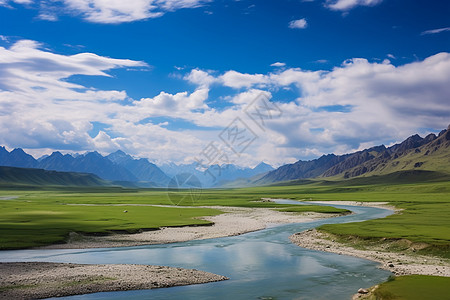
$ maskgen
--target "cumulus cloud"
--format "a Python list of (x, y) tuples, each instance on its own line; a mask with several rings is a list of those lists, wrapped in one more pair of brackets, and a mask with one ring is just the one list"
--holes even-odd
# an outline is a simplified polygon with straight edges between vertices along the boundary
[(427, 35), (436, 34), (444, 32), (446, 32), (450, 31), (450, 27), (444, 27), (446, 28), (441, 28), (437, 29), (429, 30), (422, 32), (421, 35)]
[(301, 18), (303, 19), (294, 20), (289, 23), (289, 28), (296, 29), (305, 29), (308, 25), (307, 20), (305, 18)]
[[(76, 151), (93, 151), (109, 152), (119, 148), (136, 155), (164, 160), (181, 160), (201, 151), (204, 143), (192, 133), (175, 131), (162, 127), (170, 125), (171, 121), (151, 120), (160, 117), (187, 120), (192, 123), (202, 123), (201, 119), (207, 111), (209, 123), (202, 122), (207, 126), (216, 126), (217, 122), (225, 125), (232, 117), (215, 118), (214, 111), (205, 104), (209, 91), (208, 87), (199, 87), (193, 92), (181, 92), (173, 94), (162, 92), (154, 97), (134, 100), (128, 98), (126, 91), (110, 90), (101, 90), (74, 83), (70, 80), (74, 75), (110, 77), (109, 70), (117, 68), (137, 68), (148, 67), (145, 62), (104, 57), (91, 53), (81, 53), (74, 55), (64, 55), (52, 53), (36, 41), (22, 40), (15, 43), (8, 48), (0, 47), (0, 144), (13, 148), (44, 149)], [(102, 124), (102, 129), (96, 132), (93, 124)]]
[(373, 6), (377, 5), (383, 1), (384, 0), (327, 0), (325, 6), (330, 9), (332, 10), (343, 11), (348, 11), (358, 6)]
[(72, 75), (88, 75), (109, 76), (106, 71), (114, 68), (146, 66), (144, 62), (102, 57), (91, 53), (83, 53), (69, 56), (61, 55), (42, 50), (38, 42), (27, 40), (21, 40), (12, 45), (9, 49), (0, 46), (0, 120), (2, 131), (0, 143), (27, 146), (31, 148), (48, 147), (76, 150), (90, 147), (92, 141), (88, 133), (92, 126), (90, 122), (107, 117), (109, 113), (113, 113), (117, 101), (121, 101), (127, 97), (125, 91), (109, 91), (93, 89), (69, 82)]
[(184, 79), (192, 83), (202, 87), (207, 87), (214, 83), (215, 82), (217, 82), (217, 79), (212, 76), (207, 72), (199, 69), (192, 69), (190, 73), (185, 76)]
[[(278, 155), (284, 155), (284, 159), (289, 160), (296, 155), (316, 155), (320, 153), (344, 153), (379, 144), (403, 140), (406, 136), (420, 131), (424, 128), (443, 128), (447, 126), (450, 108), (448, 96), (450, 92), (450, 53), (439, 53), (421, 61), (394, 67), (387, 59), (380, 63), (358, 58), (346, 60), (342, 65), (330, 71), (321, 70), (313, 71), (291, 68), (282, 71), (265, 74), (247, 74), (234, 71), (229, 71), (216, 77), (223, 85), (246, 90), (228, 100), (241, 108), (252, 101), (257, 95), (261, 86), (275, 91), (279, 88), (296, 87), (299, 97), (293, 101), (278, 104), (283, 112), (283, 119), (268, 122), (268, 133), (271, 139), (264, 139), (265, 135), (260, 139), (261, 147), (269, 148), (274, 147), (279, 150)], [(255, 152), (263, 151), (258, 147)], [(275, 95), (272, 100), (277, 100)], [(222, 112), (221, 117), (227, 112)]]
[[(110, 152), (120, 148), (134, 155), (164, 161), (192, 161), (212, 141), (220, 142), (217, 135), (238, 117), (250, 127), (258, 137), (240, 157), (234, 156), (236, 164), (252, 165), (262, 160), (277, 164), (292, 162), (299, 158), (312, 158), (323, 153), (343, 153), (383, 143), (398, 141), (425, 128), (445, 128), (450, 114), (450, 53), (440, 53), (416, 62), (395, 66), (388, 61), (374, 62), (359, 58), (350, 59), (334, 69), (313, 71), (298, 68), (278, 69), (266, 74), (249, 74), (232, 70), (222, 73), (197, 69), (191, 70), (182, 78), (195, 85), (193, 91), (168, 92), (162, 91), (156, 95), (138, 99), (130, 99), (126, 91), (97, 89), (72, 82), (71, 78), (75, 75), (108, 77), (112, 68), (139, 68), (147, 66), (145, 62), (104, 57), (93, 53), (81, 53), (74, 55), (54, 54), (35, 41), (21, 40), (6, 48), (0, 46), (0, 144), (10, 147), (79, 151), (94, 150)], [(276, 102), (282, 112), (282, 117), (267, 120), (263, 131), (244, 111), (261, 95)], [(224, 86), (229, 88), (227, 93), (214, 101), (225, 101), (227, 105), (209, 106), (211, 90)], [(278, 101), (277, 90), (289, 88), (295, 97)], [(175, 126), (180, 120), (187, 125)]]
[(219, 80), (226, 86), (239, 89), (240, 88), (249, 88), (256, 85), (263, 86), (269, 82), (269, 78), (267, 76), (260, 74), (246, 74), (231, 70), (219, 77)]
[[(151, 117), (162, 116), (169, 117), (186, 118), (186, 115), (193, 111), (197, 111), (209, 108), (205, 103), (208, 97), (209, 90), (206, 88), (201, 88), (190, 94), (187, 92), (182, 92), (175, 94), (171, 94), (164, 92), (162, 92), (154, 98), (144, 98), (133, 103), (141, 112)], [(141, 115), (140, 118), (144, 118)]]

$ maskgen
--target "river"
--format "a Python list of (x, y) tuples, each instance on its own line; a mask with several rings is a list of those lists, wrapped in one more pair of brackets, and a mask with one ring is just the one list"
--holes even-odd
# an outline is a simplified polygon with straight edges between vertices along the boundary
[[(74, 250), (26, 250), (0, 251), (0, 262), (23, 261), (68, 262), (86, 264), (137, 264), (160, 265), (197, 269), (227, 276), (230, 280), (214, 283), (161, 289), (89, 294), (56, 299), (196, 299), (315, 299), (349, 299), (361, 287), (366, 288), (386, 280), (392, 273), (377, 268), (377, 263), (368, 260), (347, 256), (304, 249), (292, 244), (288, 238), (291, 234), (325, 224), (355, 222), (384, 217), (390, 215), (392, 211), (378, 208), (332, 205), (336, 207), (352, 210), (354, 214), (335, 218), (325, 219), (307, 223), (290, 224), (272, 227), (259, 231), (238, 236), (170, 244), (130, 247)], [(277, 202), (289, 204), (300, 204), (291, 200), (277, 200)]]

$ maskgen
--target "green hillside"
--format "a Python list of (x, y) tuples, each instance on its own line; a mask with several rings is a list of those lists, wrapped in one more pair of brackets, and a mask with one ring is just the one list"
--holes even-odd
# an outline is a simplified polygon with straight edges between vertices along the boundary
[[(237, 181), (228, 183), (227, 187), (244, 186), (256, 186), (276, 184), (285, 185), (306, 184), (310, 182), (332, 181), (359, 178), (370, 178), (369, 182), (380, 181), (388, 183), (390, 181), (407, 183), (413, 181), (420, 182), (424, 181), (448, 179), (450, 174), (450, 127), (436, 135), (432, 133), (423, 138), (416, 134), (399, 143), (389, 147), (382, 145), (359, 151), (342, 155), (329, 154), (313, 160), (307, 161), (300, 160), (295, 163), (284, 165), (275, 170), (268, 173), (259, 178), (251, 178), (246, 181)], [(390, 177), (379, 177), (389, 175)]]
[(105, 186), (109, 183), (92, 174), (69, 172), (63, 172), (51, 171), (39, 169), (8, 167), (0, 167), (0, 187), (13, 186), (91, 186)]
[(366, 177), (376, 175), (382, 175), (409, 170), (434, 171), (446, 174), (450, 174), (450, 133), (447, 129), (447, 132), (443, 134), (437, 139), (424, 145), (402, 151), (398, 151), (388, 155), (384, 152), (380, 153), (373, 159), (345, 172), (340, 174), (341, 177), (347, 178), (360, 175)]

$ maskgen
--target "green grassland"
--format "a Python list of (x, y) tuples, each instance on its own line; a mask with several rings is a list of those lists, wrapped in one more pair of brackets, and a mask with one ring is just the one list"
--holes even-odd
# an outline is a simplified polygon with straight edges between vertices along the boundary
[(223, 213), (219, 210), (199, 207), (215, 205), (227, 206), (289, 208), (296, 212), (345, 212), (345, 210), (312, 205), (299, 210), (290, 206), (260, 201), (266, 194), (265, 190), (215, 190), (193, 191), (186, 190), (170, 191), (163, 189), (129, 189), (113, 187), (49, 187), (11, 186), (0, 190), (0, 249), (12, 249), (27, 248), (65, 242), (70, 232), (103, 235), (115, 232), (124, 232), (133, 233), (142, 230), (150, 230), (170, 226), (210, 225), (210, 222), (198, 218)]
[[(381, 243), (385, 241), (408, 241), (405, 247), (390, 248), (389, 251), (407, 251), (411, 243), (420, 244), (417, 253), (450, 258), (450, 181), (447, 175), (423, 171), (395, 173), (383, 176), (356, 178), (343, 181), (338, 179), (293, 181), (279, 185), (236, 189), (212, 189), (200, 191), (153, 189), (129, 189), (118, 187), (61, 187), (18, 185), (0, 185), (0, 249), (19, 249), (64, 242), (71, 231), (92, 234), (107, 234), (114, 231), (136, 232), (142, 229), (154, 229), (165, 226), (208, 225), (207, 221), (201, 220), (197, 217), (221, 214), (219, 210), (200, 207), (207, 206), (269, 207), (283, 211), (298, 212), (310, 211), (328, 213), (343, 212), (337, 209), (321, 206), (290, 206), (261, 201), (261, 198), (273, 198), (327, 201), (387, 202), (403, 210), (386, 218), (357, 223), (325, 225), (318, 228), (334, 235), (341, 241), (358, 240), (359, 246)], [(375, 299), (440, 299), (449, 294), (449, 278), (426, 276), (407, 276), (396, 278), (380, 285), (371, 297)]]
[(204, 208), (152, 207), (146, 206), (89, 206), (65, 205), (46, 202), (47, 203), (37, 203), (21, 201), (10, 202), (12, 201), (0, 201), (1, 216), (0, 221), (0, 249), (11, 249), (33, 247), (62, 242), (71, 231), (95, 234), (105, 234), (115, 231), (134, 233), (140, 229), (153, 229), (165, 226), (204, 225), (210, 222), (194, 218), (204, 216), (217, 215), (221, 211)]
[(448, 277), (427, 276), (415, 275), (406, 276), (396, 277), (380, 285), (373, 293), (370, 299), (383, 300), (412, 300), (435, 299), (450, 299), (450, 278)]
[[(446, 177), (440, 178), (436, 174), (420, 173), (413, 176), (406, 174), (400, 174), (371, 178), (360, 178), (343, 181), (303, 181), (300, 185), (292, 183), (283, 185), (234, 189), (210, 189), (201, 191), (153, 189), (130, 189), (115, 187), (44, 187), (16, 186), (0, 187), (0, 198), (14, 196), (19, 198), (0, 201), (0, 249), (31, 247), (64, 241), (70, 231), (105, 234), (111, 231), (123, 231), (134, 232), (140, 229), (151, 229), (166, 226), (204, 225), (209, 223), (195, 218), (217, 214), (221, 211), (197, 207), (206, 206), (269, 207), (293, 211), (340, 212), (336, 210), (319, 206), (295, 207), (260, 201), (262, 197), (304, 200), (315, 200), (379, 201), (388, 202), (404, 210), (400, 213), (382, 219), (353, 224), (324, 225), (320, 229), (343, 237), (354, 236), (370, 241), (384, 239), (405, 239), (430, 246), (420, 251), (428, 252), (449, 258), (450, 240), (450, 184)], [(184, 207), (131, 206), (132, 204), (173, 206), (177, 204)], [(112, 206), (118, 204), (126, 206)]]

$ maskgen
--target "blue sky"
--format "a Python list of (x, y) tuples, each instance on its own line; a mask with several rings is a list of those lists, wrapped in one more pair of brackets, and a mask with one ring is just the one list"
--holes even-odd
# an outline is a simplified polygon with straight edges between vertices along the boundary
[[(22, 147), (37, 156), (57, 150), (65, 152), (97, 151), (107, 153), (120, 149), (139, 157), (146, 157), (155, 162), (190, 162), (204, 158), (204, 151), (212, 143), (234, 163), (252, 166), (263, 160), (274, 165), (317, 157), (327, 153), (345, 153), (380, 144), (390, 145), (414, 133), (438, 132), (450, 123), (450, 20), (450, 5), (449, 1), (363, 0), (283, 0), (278, 1), (244, 0), (239, 1), (165, 0), (104, 1), (100, 0), (0, 0), (0, 143), (10, 148)], [(220, 138), (237, 117), (256, 138), (238, 154)], [(275, 104), (275, 115), (260, 126), (245, 112), (260, 95)]]

